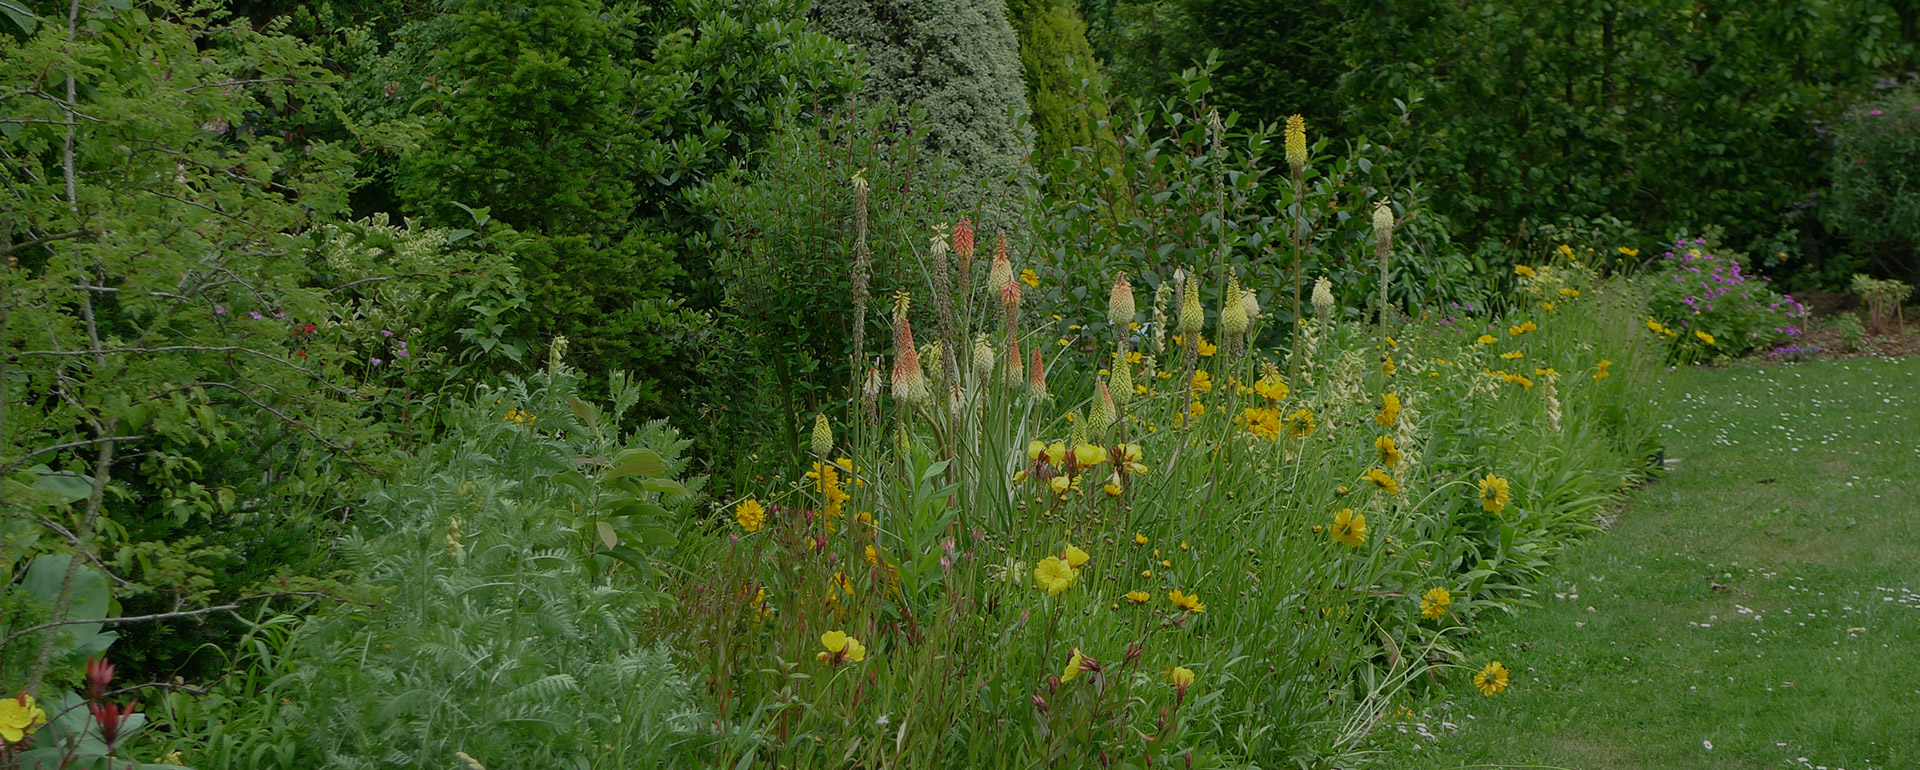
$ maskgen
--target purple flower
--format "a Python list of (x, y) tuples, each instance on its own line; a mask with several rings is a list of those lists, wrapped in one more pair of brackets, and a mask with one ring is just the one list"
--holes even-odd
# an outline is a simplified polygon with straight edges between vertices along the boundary
[(283, 319), (287, 316), (284, 310), (276, 310), (274, 313), (274, 317), (277, 319)]
[(216, 305), (213, 311), (218, 315), (225, 315), (228, 313), (228, 309), (224, 306)]
[(376, 357), (370, 359), (371, 365), (375, 366), (379, 366), (384, 363), (383, 359)]
[(1878, 109), (1868, 111), (1868, 115), (1873, 116), (1881, 116), (1883, 113), (1883, 111)]
[(257, 311), (250, 311), (249, 315), (253, 321), (264, 320), (264, 316)]
[(383, 336), (391, 338), (395, 335), (391, 330), (383, 329), (379, 331)]

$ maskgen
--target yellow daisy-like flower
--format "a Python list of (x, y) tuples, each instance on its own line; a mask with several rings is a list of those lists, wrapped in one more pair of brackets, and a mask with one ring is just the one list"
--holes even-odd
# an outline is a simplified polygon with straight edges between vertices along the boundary
[(1392, 393), (1388, 393), (1383, 396), (1382, 409), (1375, 419), (1377, 423), (1383, 426), (1391, 426), (1396, 422), (1400, 414), (1402, 405), (1398, 396)]
[(0, 699), (0, 739), (8, 743), (18, 743), (48, 721), (47, 713), (37, 705), (34, 697), (23, 692), (16, 697)]
[(1509, 679), (1509, 671), (1498, 661), (1493, 661), (1474, 675), (1473, 680), (1474, 685), (1484, 696), (1491, 696), (1504, 690), (1508, 687)]
[(1198, 355), (1202, 357), (1211, 357), (1217, 353), (1217, 346), (1214, 344), (1202, 339), (1198, 347)]
[(1290, 393), (1290, 388), (1276, 372), (1263, 373), (1260, 379), (1256, 381), (1254, 389), (1263, 397), (1270, 401), (1280, 401), (1286, 399)]
[(1500, 354), (1500, 358), (1507, 360), (1516, 360), (1524, 357), (1524, 352), (1516, 350)]
[(1383, 376), (1392, 376), (1396, 373), (1397, 368), (1393, 362), (1391, 356), (1386, 356), (1381, 369)]
[(1557, 251), (1564, 257), (1568, 259), (1573, 259), (1575, 256), (1573, 249), (1567, 244), (1563, 244), (1558, 247)]
[(1192, 387), (1196, 390), (1202, 392), (1211, 392), (1213, 388), (1213, 382), (1208, 372), (1204, 370), (1200, 370), (1195, 372), (1192, 382)]
[(748, 498), (739, 503), (735, 509), (735, 520), (746, 533), (753, 533), (763, 530), (765, 523), (765, 511), (762, 505), (754, 498)]
[(1383, 470), (1379, 468), (1372, 468), (1364, 475), (1364, 479), (1375, 484), (1378, 489), (1389, 494), (1397, 494), (1401, 491), (1398, 482)]
[(1582, 296), (1580, 290), (1569, 287), (1563, 287), (1558, 292), (1560, 296), (1570, 299)]
[(1558, 376), (1559, 372), (1554, 367), (1547, 367), (1545, 368), (1535, 368), (1535, 376)]
[(1034, 570), (1034, 578), (1037, 586), (1047, 591), (1048, 595), (1058, 595), (1072, 586), (1077, 580), (1077, 571), (1065, 560), (1056, 556), (1049, 556), (1038, 563)]
[(1696, 330), (1694, 333), (1697, 338), (1708, 345), (1712, 345), (1716, 344), (1714, 336), (1702, 330)]
[(1490, 345), (1497, 342), (1497, 338), (1490, 334), (1483, 334), (1475, 341), (1479, 344), (1484, 345)]
[(1136, 590), (1126, 593), (1125, 598), (1136, 604), (1144, 604), (1150, 601), (1151, 596), (1148, 592), (1141, 590)]
[(1345, 508), (1335, 514), (1333, 526), (1327, 530), (1335, 542), (1356, 548), (1364, 544), (1368, 531), (1365, 516), (1354, 512), (1352, 508)]
[(1136, 533), (1133, 539), (1134, 545), (1141, 546), (1147, 545), (1150, 541), (1148, 537), (1140, 533)]
[(1620, 254), (1629, 257), (1635, 257), (1640, 253), (1638, 249), (1629, 247), (1622, 246), (1617, 249)]
[(1542, 308), (1550, 312), (1558, 311), (1556, 305), (1551, 301), (1541, 303)]
[(1026, 284), (1031, 288), (1037, 288), (1040, 282), (1035, 272), (1030, 268), (1021, 270), (1019, 278), (1020, 281)]
[(1169, 599), (1174, 605), (1192, 613), (1205, 613), (1206, 605), (1199, 600), (1197, 594), (1188, 594), (1176, 589), (1169, 592)]
[(1539, 329), (1533, 321), (1527, 321), (1520, 324), (1508, 327), (1510, 335), (1517, 336)]
[(1383, 435), (1376, 438), (1375, 447), (1380, 454), (1383, 464), (1388, 467), (1395, 467), (1403, 460), (1402, 455), (1392, 437)]
[(1529, 278), (1538, 276), (1536, 272), (1532, 267), (1525, 265), (1514, 265), (1514, 272), (1516, 276)]
[(1602, 360), (1597, 364), (1593, 379), (1597, 381), (1611, 376), (1609, 370), (1613, 363), (1609, 360)]
[(1451, 593), (1444, 587), (1435, 587), (1426, 592), (1421, 599), (1421, 611), (1423, 618), (1430, 620), (1437, 619), (1447, 614), (1447, 608), (1452, 602)]
[(1315, 429), (1315, 419), (1312, 413), (1306, 409), (1300, 409), (1286, 417), (1285, 425), (1289, 434), (1295, 438), (1303, 438), (1311, 435)]
[(872, 566), (878, 566), (879, 562), (878, 553), (874, 545), (869, 544), (865, 546), (864, 553), (865, 560)]
[(1646, 323), (1646, 327), (1651, 331), (1658, 333), (1664, 333), (1666, 330), (1663, 324), (1654, 319), (1649, 318)]
[(1509, 480), (1489, 474), (1478, 482), (1481, 503), (1485, 511), (1500, 514), (1512, 499)]

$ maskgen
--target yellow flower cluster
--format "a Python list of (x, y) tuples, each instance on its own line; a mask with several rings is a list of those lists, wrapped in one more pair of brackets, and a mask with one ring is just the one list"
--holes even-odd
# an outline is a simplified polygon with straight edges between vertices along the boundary
[(1538, 330), (1539, 327), (1532, 321), (1526, 321), (1521, 324), (1510, 326), (1508, 331), (1510, 335), (1517, 336)]
[(1356, 513), (1352, 508), (1345, 508), (1335, 514), (1333, 526), (1329, 530), (1331, 537), (1335, 542), (1356, 548), (1365, 543), (1368, 531), (1365, 515)]
[(1382, 403), (1382, 409), (1375, 419), (1377, 423), (1383, 426), (1391, 426), (1395, 424), (1399, 417), (1402, 407), (1400, 398), (1395, 393), (1388, 393), (1383, 396)]
[(1649, 318), (1646, 323), (1647, 328), (1651, 331), (1656, 333), (1663, 334), (1670, 338), (1677, 337), (1677, 332), (1654, 319)]
[(834, 664), (845, 662), (861, 662), (866, 658), (867, 650), (859, 640), (841, 631), (836, 630), (823, 633), (820, 639), (825, 651), (817, 654), (817, 660)]
[(1058, 595), (1074, 585), (1078, 578), (1078, 568), (1090, 558), (1086, 552), (1072, 545), (1067, 545), (1060, 556), (1051, 555), (1040, 561), (1033, 571), (1036, 585), (1051, 595)]
[(48, 721), (48, 714), (38, 706), (33, 696), (23, 692), (16, 697), (0, 699), (0, 739), (8, 743), (18, 743)]
[(1451, 594), (1446, 588), (1436, 587), (1426, 592), (1422, 598), (1420, 605), (1423, 618), (1431, 620), (1440, 618), (1448, 612), (1447, 608), (1452, 602)]
[(506, 421), (521, 425), (525, 427), (532, 427), (537, 418), (533, 413), (514, 408), (509, 410), (504, 417)]
[(765, 526), (765, 511), (762, 505), (755, 499), (750, 497), (737, 504), (734, 511), (736, 521), (743, 530), (748, 533), (760, 532)]

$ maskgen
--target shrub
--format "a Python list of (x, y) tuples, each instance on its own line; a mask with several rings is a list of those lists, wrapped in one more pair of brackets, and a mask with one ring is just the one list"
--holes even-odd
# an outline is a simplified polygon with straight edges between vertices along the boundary
[(1834, 150), (1828, 166), (1833, 182), (1829, 203), (1822, 212), (1829, 226), (1853, 239), (1880, 273), (1920, 281), (1920, 201), (1920, 102), (1920, 85), (1909, 85), (1885, 91), (1850, 108), (1834, 127)]
[(1768, 286), (1768, 279), (1749, 272), (1740, 260), (1717, 255), (1710, 238), (1680, 240), (1658, 260), (1648, 277), (1652, 284), (1648, 328), (1666, 339), (1673, 356), (1695, 359), (1734, 356), (1801, 334), (1807, 309), (1790, 296), (1777, 293)]

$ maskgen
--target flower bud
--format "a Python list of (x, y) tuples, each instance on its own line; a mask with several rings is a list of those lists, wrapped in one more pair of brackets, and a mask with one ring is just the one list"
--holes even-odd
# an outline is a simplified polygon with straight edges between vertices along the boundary
[(1197, 276), (1189, 275), (1185, 278), (1182, 302), (1179, 309), (1179, 331), (1183, 336), (1194, 337), (1202, 330), (1204, 322), (1204, 313), (1200, 300)]
[(1116, 335), (1123, 340), (1129, 332), (1136, 309), (1133, 290), (1124, 273), (1120, 273), (1110, 292), (1108, 312), (1108, 320), (1114, 326)]
[(985, 333), (977, 334), (971, 357), (976, 379), (983, 380), (991, 374), (995, 361), (995, 354)]
[(1329, 319), (1334, 308), (1335, 300), (1331, 291), (1331, 282), (1327, 277), (1323, 276), (1316, 281), (1312, 295), (1312, 303), (1316, 314), (1320, 321), (1324, 323)]
[(1305, 121), (1302, 115), (1294, 114), (1287, 119), (1285, 130), (1285, 153), (1288, 163), (1296, 173), (1302, 171), (1308, 159)]
[(832, 430), (825, 414), (818, 414), (814, 423), (811, 439), (810, 449), (815, 457), (822, 462), (827, 462), (834, 443)]

